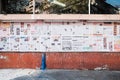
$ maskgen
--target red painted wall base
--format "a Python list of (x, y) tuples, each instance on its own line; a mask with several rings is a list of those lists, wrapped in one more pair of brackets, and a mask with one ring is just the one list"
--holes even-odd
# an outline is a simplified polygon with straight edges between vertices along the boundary
[(41, 54), (37, 53), (0, 53), (0, 58), (1, 56), (0, 61), (0, 68), (37, 68), (38, 67), (39, 69), (41, 62)]
[[(85, 52), (83, 53), (46, 53), (46, 64), (48, 69), (89, 69), (91, 70), (99, 67), (103, 67), (104, 69), (104, 67), (110, 70), (120, 70), (120, 54), (118, 53), (98, 53), (92, 52), (94, 53), (90, 52), (86, 53)], [(40, 68), (41, 64), (42, 57), (42, 53), (0, 53), (0, 68)]]

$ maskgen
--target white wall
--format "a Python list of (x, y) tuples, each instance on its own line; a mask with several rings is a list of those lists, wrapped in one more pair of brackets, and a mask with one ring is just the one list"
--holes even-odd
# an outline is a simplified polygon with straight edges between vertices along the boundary
[(117, 25), (117, 28), (115, 28), (113, 23), (109, 24), (94, 22), (88, 23), (90, 22), (77, 22), (75, 23), (71, 22), (69, 23), (65, 22), (47, 23), (40, 21), (36, 22), (30, 23), (1, 23), (0, 28), (0, 50), (3, 51), (24, 51), (45, 52), (81, 52), (88, 51), (88, 52), (92, 51), (96, 51), (100, 52), (107, 51), (109, 52), (114, 51), (120, 51), (120, 25)]

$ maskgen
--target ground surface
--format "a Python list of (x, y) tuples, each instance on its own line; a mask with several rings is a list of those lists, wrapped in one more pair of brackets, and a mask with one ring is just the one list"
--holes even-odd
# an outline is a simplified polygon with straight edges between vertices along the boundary
[(85, 71), (81, 70), (43, 70), (45, 71), (37, 70), (29, 69), (25, 70), (27, 69), (23, 69), (15, 70), (17, 69), (12, 70), (8, 69), (6, 70), (2, 70), (1, 68), (0, 73), (0, 80), (120, 80), (120, 71), (93, 71), (83, 70)]

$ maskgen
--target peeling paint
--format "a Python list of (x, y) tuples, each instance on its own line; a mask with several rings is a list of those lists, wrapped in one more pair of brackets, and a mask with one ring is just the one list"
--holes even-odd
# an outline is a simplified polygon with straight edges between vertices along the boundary
[(4, 56), (0, 55), (0, 59), (7, 59), (7, 56)]
[(103, 65), (102, 67), (97, 67), (93, 69), (95, 70), (99, 70), (97, 71), (102, 70), (109, 70), (108, 65)]

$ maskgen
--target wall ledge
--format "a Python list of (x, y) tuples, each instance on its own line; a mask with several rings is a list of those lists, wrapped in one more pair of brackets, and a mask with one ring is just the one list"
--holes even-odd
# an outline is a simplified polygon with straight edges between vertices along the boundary
[(119, 14), (117, 15), (108, 15), (104, 14), (102, 15), (94, 14), (88, 15), (90, 14), (10, 14), (4, 15), (6, 14), (0, 14), (0, 20), (3, 21), (14, 21), (19, 20), (17, 21), (22, 20), (27, 21), (32, 20), (30, 21), (39, 20), (86, 20), (90, 21), (88, 20), (93, 21), (120, 21), (120, 15)]

